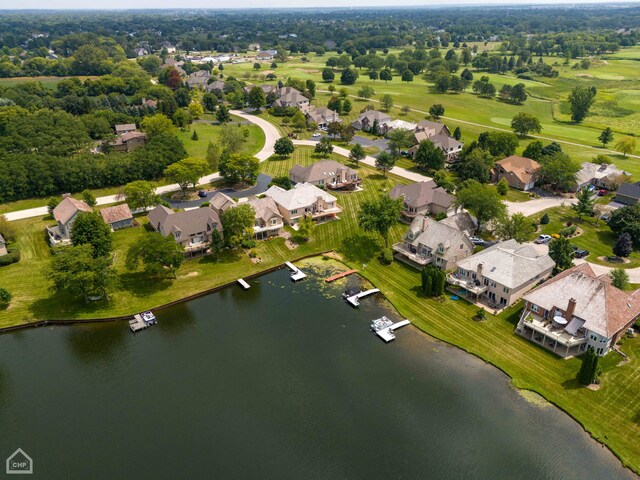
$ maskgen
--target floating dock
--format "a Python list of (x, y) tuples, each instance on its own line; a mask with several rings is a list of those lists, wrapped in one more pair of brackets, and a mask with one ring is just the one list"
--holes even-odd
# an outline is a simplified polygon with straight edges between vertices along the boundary
[(236, 281), (246, 290), (250, 288), (250, 285), (243, 279), (241, 278)]
[(360, 303), (359, 301), (362, 297), (363, 298), (372, 294), (378, 293), (381, 291), (377, 288), (375, 288), (362, 292), (358, 293), (352, 296), (346, 298), (346, 301), (354, 307), (358, 307)]
[(375, 332), (379, 337), (387, 343), (395, 339), (395, 335), (394, 331), (400, 328), (410, 324), (410, 321), (405, 319), (390, 326), (386, 328), (381, 329)]
[(325, 279), (325, 282), (329, 283), (334, 281), (352, 274), (357, 272), (357, 270), (347, 270), (349, 271), (342, 272), (335, 275), (329, 277)]
[(134, 319), (129, 321), (130, 330), (134, 333), (147, 328), (157, 323), (156, 317), (154, 316), (152, 312), (148, 311), (141, 314), (134, 315)]
[(297, 281), (306, 278), (307, 275), (290, 262), (284, 262), (287, 267), (291, 272), (291, 278), (293, 281)]

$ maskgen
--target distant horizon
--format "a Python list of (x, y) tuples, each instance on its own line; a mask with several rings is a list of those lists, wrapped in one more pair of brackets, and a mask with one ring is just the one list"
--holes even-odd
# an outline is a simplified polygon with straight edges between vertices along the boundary
[(400, 4), (390, 6), (388, 0), (325, 0), (321, 6), (301, 6), (299, 0), (263, 0), (259, 5), (255, 5), (255, 0), (237, 0), (230, 6), (228, 2), (205, 0), (187, 0), (179, 2), (175, 0), (138, 0), (136, 8), (131, 8), (131, 2), (127, 0), (111, 0), (107, 2), (96, 2), (96, 6), (88, 6), (86, 0), (62, 0), (52, 9), (50, 0), (25, 0), (12, 6), (0, 7), (0, 12), (19, 11), (129, 11), (192, 10), (262, 10), (266, 9), (299, 10), (348, 9), (352, 8), (363, 9), (385, 9), (449, 7), (454, 8), (493, 6), (534, 7), (538, 6), (551, 7), (561, 7), (587, 5), (623, 6), (640, 4), (640, 0), (623, 1), (615, 0), (512, 0), (508, 2), (504, 0), (465, 0), (464, 4), (453, 0), (436, 0), (430, 2), (423, 0), (403, 0)]

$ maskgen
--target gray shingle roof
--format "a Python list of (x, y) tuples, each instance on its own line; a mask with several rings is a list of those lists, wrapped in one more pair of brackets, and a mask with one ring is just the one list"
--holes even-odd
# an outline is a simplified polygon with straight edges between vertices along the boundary
[(619, 188), (617, 192), (618, 195), (622, 195), (631, 198), (640, 199), (640, 181), (635, 183), (622, 183)]
[(516, 288), (526, 283), (546, 271), (554, 267), (555, 263), (547, 253), (542, 253), (540, 247), (529, 243), (521, 244), (512, 239), (510, 239), (487, 248), (465, 259), (458, 262), (458, 266), (464, 270), (477, 271), (478, 264), (483, 263), (482, 276), (509, 288)]
[(473, 252), (473, 245), (465, 233), (453, 227), (423, 215), (417, 215), (409, 227), (405, 240), (416, 247), (423, 245), (434, 251), (438, 249), (441, 244), (446, 251), (441, 256), (448, 260), (451, 259), (457, 259), (457, 254), (466, 246), (469, 251)]
[(149, 213), (148, 217), (150, 225), (156, 230), (160, 231), (165, 235), (172, 234), (178, 231), (181, 231), (181, 238), (189, 237), (190, 235), (210, 230), (214, 227), (221, 232), (222, 226), (217, 213), (213, 210), (209, 208), (200, 208), (176, 213), (162, 205), (155, 208)]
[(407, 185), (397, 185), (389, 192), (389, 196), (393, 199), (404, 197), (404, 201), (408, 206), (419, 208), (427, 205), (434, 204), (447, 209), (451, 207), (455, 201), (455, 197), (446, 192), (443, 188), (439, 187), (432, 179), (428, 181), (418, 182)]
[(289, 175), (296, 178), (297, 181), (308, 182), (314, 182), (325, 179), (335, 177), (339, 172), (346, 171), (347, 176), (357, 175), (356, 171), (334, 160), (323, 160), (306, 167), (297, 164), (289, 170)]

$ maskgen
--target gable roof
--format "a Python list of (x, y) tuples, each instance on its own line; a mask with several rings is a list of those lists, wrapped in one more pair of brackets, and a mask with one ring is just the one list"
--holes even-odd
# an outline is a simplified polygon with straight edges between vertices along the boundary
[(530, 183), (533, 179), (534, 175), (540, 168), (539, 163), (529, 158), (513, 155), (496, 162), (496, 164), (502, 167), (505, 171), (514, 175), (524, 184)]
[(467, 211), (461, 211), (440, 221), (442, 223), (455, 228), (464, 232), (471, 236), (477, 229), (477, 219), (473, 218)]
[(432, 142), (435, 146), (439, 147), (445, 150), (461, 148), (463, 144), (459, 141), (445, 134), (438, 134), (428, 138), (428, 140)]
[(422, 245), (427, 247), (432, 250), (436, 250), (442, 245), (445, 251), (441, 255), (445, 258), (457, 258), (463, 247), (467, 247), (467, 252), (472, 253), (474, 246), (466, 234), (458, 229), (420, 214), (413, 219), (408, 231), (405, 240), (415, 246)]
[(116, 126), (115, 124), (115, 129), (116, 133), (126, 132), (131, 131), (133, 131), (137, 129), (136, 124), (117, 124)]
[(416, 130), (420, 131), (424, 131), (429, 136), (437, 135), (443, 133), (445, 134), (448, 133), (448, 128), (444, 124), (427, 120), (422, 120), (417, 123)]
[(210, 201), (210, 207), (218, 212), (222, 212), (237, 205), (236, 204), (235, 200), (228, 196), (222, 192), (218, 191), (213, 196)]
[(547, 253), (543, 253), (541, 248), (529, 243), (521, 244), (512, 239), (491, 246), (457, 263), (460, 268), (470, 271), (476, 271), (479, 264), (483, 264), (482, 275), (487, 278), (508, 288), (516, 288), (533, 279), (537, 276), (554, 267), (555, 263)]
[(418, 182), (407, 185), (397, 185), (389, 192), (389, 196), (393, 199), (403, 197), (405, 203), (409, 206), (419, 208), (431, 204), (437, 205), (447, 209), (451, 207), (455, 201), (455, 197), (447, 192), (442, 187), (438, 187), (432, 179), (428, 181)]
[(53, 213), (54, 219), (64, 225), (78, 212), (91, 212), (93, 211), (91, 207), (83, 201), (75, 199), (71, 197), (66, 197), (54, 208)]
[(565, 271), (529, 292), (522, 298), (549, 311), (556, 307), (564, 311), (566, 310), (570, 299), (574, 299), (576, 303), (573, 315), (585, 321), (584, 328), (608, 338), (612, 337), (640, 315), (640, 289), (630, 294), (618, 289), (602, 278), (597, 277), (588, 263), (584, 263)]
[(292, 210), (306, 207), (315, 203), (319, 196), (327, 203), (334, 202), (338, 199), (323, 190), (309, 183), (297, 183), (291, 190), (285, 190), (275, 185), (269, 188), (264, 194), (272, 199), (280, 206), (287, 210)]
[(282, 219), (282, 215), (281, 215), (273, 198), (268, 197), (258, 198), (253, 198), (249, 199), (247, 203), (253, 207), (255, 211), (255, 218), (263, 220), (261, 221), (266, 222), (273, 217), (276, 216), (280, 219)]
[(198, 208), (191, 210), (179, 212), (175, 212), (161, 205), (153, 209), (148, 215), (149, 222), (154, 230), (162, 230), (165, 235), (179, 231), (183, 238), (193, 234), (209, 230), (207, 227), (215, 228), (222, 233), (222, 226), (218, 214), (213, 210), (209, 208)]
[(105, 223), (110, 224), (125, 220), (132, 219), (133, 216), (128, 205), (126, 204), (123, 204), (105, 208), (99, 211)]
[(356, 171), (334, 160), (330, 160), (326, 159), (305, 167), (297, 164), (289, 170), (289, 176), (300, 179), (304, 182), (314, 182), (333, 177), (342, 171), (346, 171), (347, 175), (357, 175)]
[(307, 112), (307, 116), (316, 123), (320, 123), (321, 121), (332, 122), (340, 121), (338, 113), (326, 107), (317, 107)]
[(387, 122), (385, 121), (390, 121), (391, 117), (387, 114), (377, 110), (367, 110), (359, 115), (357, 121), (362, 122), (366, 118), (372, 124), (376, 119), (380, 123)]
[(576, 180), (578, 185), (582, 185), (588, 183), (593, 180), (599, 180), (607, 178), (611, 179), (618, 176), (629, 175), (626, 171), (619, 169), (613, 164), (602, 164), (602, 165), (589, 162), (585, 162), (581, 164), (581, 169), (576, 174)]
[(622, 183), (618, 189), (617, 194), (631, 198), (640, 199), (640, 181), (635, 183)]
[(119, 138), (123, 144), (131, 140), (138, 138), (147, 138), (147, 134), (142, 132), (134, 131), (133, 131), (121, 134)]
[(277, 104), (282, 104), (286, 103), (289, 104), (309, 102), (309, 99), (303, 95), (303, 94), (293, 87), (283, 87), (279, 92), (279, 97), (276, 101)]

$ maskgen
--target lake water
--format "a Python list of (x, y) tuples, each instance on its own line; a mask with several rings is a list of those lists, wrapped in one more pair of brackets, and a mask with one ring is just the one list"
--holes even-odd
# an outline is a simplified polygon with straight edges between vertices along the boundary
[(364, 299), (358, 311), (338, 299), (345, 286), (327, 285), (313, 277), (294, 285), (284, 269), (253, 280), (249, 291), (234, 287), (158, 313), (159, 325), (133, 336), (125, 322), (25, 330), (0, 336), (0, 462), (20, 446), (34, 459), (34, 478), (58, 479), (193, 478), (246, 479), (471, 479), (475, 480), (590, 479), (636, 479), (609, 451), (590, 439), (574, 421), (553, 407), (524, 400), (500, 371), (457, 349), (432, 341), (411, 326), (398, 331), (396, 341), (386, 345), (369, 332), (369, 322), (387, 311), (373, 298)]

